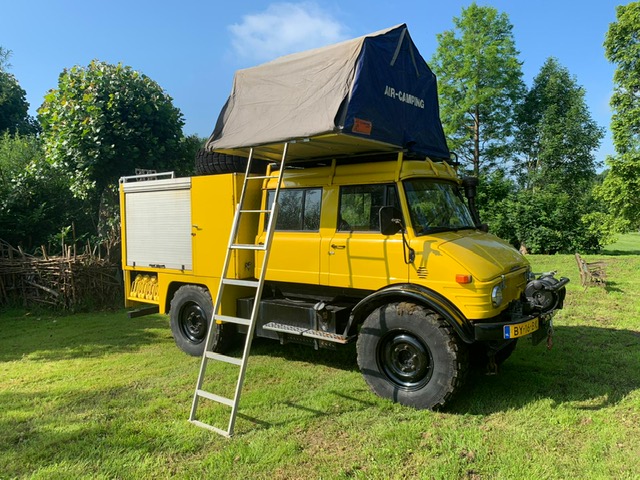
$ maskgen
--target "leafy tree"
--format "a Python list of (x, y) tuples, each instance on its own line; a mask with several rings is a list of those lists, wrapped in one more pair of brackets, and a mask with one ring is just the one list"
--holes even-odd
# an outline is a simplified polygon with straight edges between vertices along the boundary
[(0, 46), (0, 133), (5, 132), (27, 134), (37, 132), (37, 127), (33, 118), (28, 115), (29, 104), (26, 100), (26, 93), (20, 86), (15, 76), (6, 71), (11, 65), (7, 62), (11, 55), (11, 51), (7, 50)]
[(617, 21), (610, 24), (604, 43), (606, 58), (616, 65), (614, 76), (614, 91), (610, 102), (613, 112), (611, 126), (616, 155), (607, 159), (609, 170), (602, 186), (598, 191), (599, 196), (608, 204), (615, 218), (619, 219), (618, 228), (640, 228), (640, 35), (640, 2), (636, 1), (623, 6), (617, 6)]
[(479, 6), (475, 2), (462, 11), (461, 17), (454, 19), (454, 29), (438, 34), (438, 46), (430, 64), (439, 80), (440, 103), (443, 126), (453, 149), (463, 159), (471, 164), (474, 174), (478, 177), (483, 167), (491, 168), (497, 159), (507, 157), (514, 128), (514, 109), (524, 93), (521, 66), (512, 32), (512, 26), (506, 14), (498, 12), (495, 8)]
[(44, 102), (38, 112), (43, 131), (44, 145), (47, 158), (53, 165), (71, 172), (75, 177), (74, 189), (78, 196), (93, 196), (94, 209), (97, 213), (100, 195), (107, 186), (116, 184), (120, 176), (133, 174), (136, 168), (166, 170), (174, 169), (184, 162), (181, 145), (183, 120), (181, 112), (173, 106), (171, 97), (153, 80), (127, 66), (110, 64), (94, 60), (86, 67), (76, 66), (60, 74), (57, 88), (46, 94)]
[(4, 48), (4, 47), (0, 46), (0, 72), (5, 72), (12, 65), (9, 63), (9, 59), (11, 55), (11, 51)]
[(511, 220), (510, 222), (509, 211), (510, 206), (508, 203), (517, 187), (514, 181), (503, 168), (497, 168), (492, 171), (481, 175), (478, 191), (477, 203), (481, 220), (489, 225), (491, 232), (515, 245), (519, 244), (513, 228)]
[(513, 246), (532, 254), (547, 254), (581, 252), (594, 253), (600, 250), (601, 246), (611, 241), (610, 228), (601, 222), (607, 221), (590, 195), (578, 198), (568, 192), (559, 184), (552, 184), (537, 192), (523, 189), (512, 190), (506, 197), (493, 204), (493, 208), (482, 218), (489, 223), (491, 232), (510, 242)]
[(90, 229), (90, 217), (85, 213), (86, 207), (80, 200), (73, 197), (69, 188), (69, 179), (64, 172), (54, 168), (44, 160), (44, 156), (40, 140), (34, 136), (9, 135), (6, 131), (0, 138), (0, 238), (14, 245), (20, 245), (29, 250), (33, 250), (41, 245), (47, 245), (63, 230), (71, 230), (72, 226), (76, 227), (79, 234)]
[(195, 164), (194, 160), (199, 149), (202, 149), (207, 139), (194, 134), (183, 137), (181, 141), (181, 145), (180, 162), (176, 162), (175, 170), (177, 175), (184, 176), (188, 176), (195, 175)]
[(490, 208), (486, 219), (494, 232), (513, 243), (516, 247), (525, 248), (531, 253), (567, 253), (575, 251), (590, 252), (597, 251), (609, 238), (609, 231), (602, 205), (592, 198), (592, 189), (596, 179), (596, 161), (593, 153), (600, 143), (604, 131), (592, 120), (584, 99), (584, 92), (567, 70), (551, 57), (546, 61), (517, 110), (517, 131), (514, 144), (514, 152), (520, 154), (514, 161), (517, 184), (512, 184), (510, 193), (508, 179), (495, 175), (491, 176), (486, 194)]
[(521, 155), (515, 166), (515, 170), (524, 188), (531, 190), (538, 190), (550, 184), (562, 183), (565, 190), (582, 196), (591, 189), (597, 165), (594, 154), (604, 134), (603, 129), (598, 126), (592, 118), (585, 101), (583, 88), (579, 87), (574, 77), (553, 58), (549, 58), (544, 64), (517, 111), (518, 132), (515, 137), (515, 147)]

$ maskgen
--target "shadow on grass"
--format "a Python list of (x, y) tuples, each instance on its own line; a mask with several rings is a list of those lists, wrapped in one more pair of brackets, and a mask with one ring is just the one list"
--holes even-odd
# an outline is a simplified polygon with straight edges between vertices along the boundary
[(623, 290), (617, 286), (620, 285), (616, 282), (610, 281), (606, 281), (605, 290), (608, 293), (613, 292), (624, 293), (624, 290)]
[[(533, 347), (527, 339), (522, 339), (511, 358), (503, 364), (497, 376), (487, 376), (479, 369), (471, 369), (467, 382), (458, 396), (446, 409), (447, 413), (471, 414), (487, 414), (522, 407), (536, 400), (547, 398), (557, 405), (572, 402), (577, 403), (577, 408), (590, 409), (604, 408), (617, 403), (633, 390), (640, 388), (640, 332), (587, 326), (557, 326), (552, 350), (547, 350), (544, 343)], [(358, 371), (354, 344), (335, 351), (325, 350), (315, 351), (308, 347), (297, 345), (278, 345), (264, 340), (255, 342), (252, 354), (281, 357), (291, 361), (309, 362), (347, 371)]]
[(0, 362), (20, 359), (26, 356), (33, 360), (53, 361), (74, 358), (102, 356), (107, 353), (136, 350), (143, 345), (157, 342), (157, 333), (149, 331), (152, 327), (169, 330), (168, 321), (165, 317), (158, 315), (129, 319), (123, 311), (111, 313), (107, 312), (61, 316), (34, 315), (24, 314), (20, 316), (4, 317), (0, 318)]
[(604, 250), (602, 251), (597, 255), (606, 257), (611, 256), (621, 256), (636, 255), (640, 255), (640, 249), (634, 249), (630, 250)]
[[(631, 392), (640, 388), (640, 332), (587, 326), (557, 326), (554, 338), (554, 347), (548, 351), (543, 343), (533, 347), (527, 339), (522, 339), (511, 358), (502, 365), (498, 375), (487, 377), (481, 369), (471, 368), (466, 385), (444, 411), (454, 414), (489, 414), (524, 407), (532, 402), (542, 399), (550, 399), (554, 406), (570, 403), (579, 409), (600, 409), (616, 404)], [(289, 361), (307, 362), (348, 371), (358, 371), (355, 346), (351, 344), (335, 351), (325, 350), (315, 351), (309, 347), (298, 345), (278, 345), (262, 339), (255, 342), (254, 354), (283, 358)], [(365, 395), (357, 401), (365, 408), (375, 406), (374, 393), (366, 393), (372, 395), (372, 402), (368, 404), (364, 401)], [(339, 391), (333, 391), (338, 398), (342, 396)]]
[(553, 349), (549, 351), (543, 345), (533, 346), (525, 340), (520, 343), (511, 358), (502, 366), (499, 374), (495, 376), (486, 376), (477, 371), (472, 371), (469, 380), (456, 399), (446, 411), (453, 413), (488, 414), (523, 407), (535, 400), (550, 399), (555, 406), (568, 403), (574, 404), (575, 408), (588, 410), (604, 408), (616, 404), (631, 392), (640, 388), (640, 333), (635, 331), (588, 327), (556, 326)]
[[(339, 346), (335, 350), (329, 349), (324, 349), (314, 350), (311, 346), (290, 343), (282, 345), (273, 340), (260, 338), (254, 340), (252, 344), (251, 355), (262, 355), (282, 358), (288, 361), (307, 362), (313, 364), (319, 364), (328, 367), (348, 371), (358, 371), (357, 361), (356, 346), (355, 342)], [(241, 354), (241, 349), (236, 350)]]

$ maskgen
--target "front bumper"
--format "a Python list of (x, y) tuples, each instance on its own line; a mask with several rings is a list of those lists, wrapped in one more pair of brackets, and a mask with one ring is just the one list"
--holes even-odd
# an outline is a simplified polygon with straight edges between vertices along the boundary
[[(475, 341), (503, 341), (530, 335), (534, 345), (540, 343), (543, 339), (547, 338), (552, 328), (552, 320), (554, 312), (549, 313), (525, 316), (512, 321), (508, 321), (485, 323), (474, 323), (474, 337)], [(538, 321), (538, 329), (532, 330), (531, 324), (535, 322), (536, 318)], [(512, 334), (515, 330), (516, 335)]]

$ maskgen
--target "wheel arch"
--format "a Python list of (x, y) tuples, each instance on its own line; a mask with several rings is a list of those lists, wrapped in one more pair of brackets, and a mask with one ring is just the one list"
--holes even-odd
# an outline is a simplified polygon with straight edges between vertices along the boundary
[(352, 328), (364, 321), (371, 312), (383, 305), (395, 302), (409, 301), (424, 306), (433, 310), (443, 318), (454, 330), (465, 343), (470, 344), (474, 342), (473, 327), (471, 323), (460, 311), (456, 306), (443, 296), (436, 292), (420, 285), (405, 283), (391, 285), (377, 291), (364, 298), (352, 309), (350, 322)]

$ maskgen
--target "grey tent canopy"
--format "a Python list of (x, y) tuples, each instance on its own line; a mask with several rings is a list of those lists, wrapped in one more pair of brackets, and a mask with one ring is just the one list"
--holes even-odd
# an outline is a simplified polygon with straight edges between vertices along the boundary
[(405, 150), (417, 156), (448, 160), (450, 156), (439, 116), (436, 78), (416, 48), (404, 23), (391, 28), (333, 45), (281, 57), (261, 65), (236, 72), (231, 93), (219, 116), (214, 130), (205, 146), (206, 150), (247, 156), (251, 147), (257, 147), (255, 155), (266, 159), (279, 158), (284, 142), (291, 142), (288, 155), (291, 160)]

